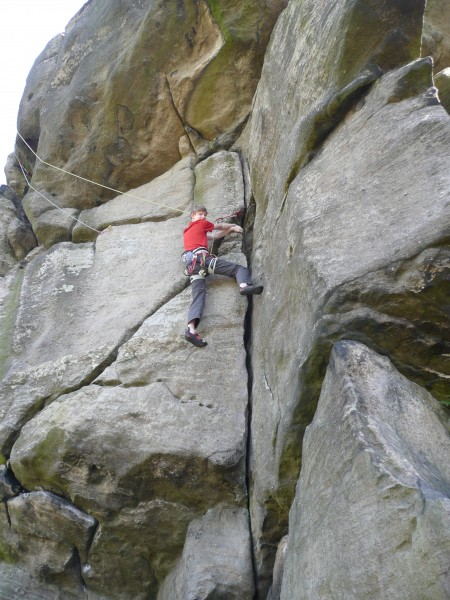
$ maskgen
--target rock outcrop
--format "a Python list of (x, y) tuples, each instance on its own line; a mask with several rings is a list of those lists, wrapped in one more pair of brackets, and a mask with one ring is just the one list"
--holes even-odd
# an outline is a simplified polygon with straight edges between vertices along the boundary
[[(21, 103), (18, 126), (30, 149), (18, 138), (15, 151), (32, 179), (25, 185), (16, 157), (10, 156), (0, 204), (0, 557), (0, 598), (31, 600), (230, 600), (315, 598), (444, 598), (450, 593), (447, 570), (450, 563), (448, 443), (449, 366), (450, 152), (446, 1), (342, 1), (136, 0), (90, 0), (35, 61)], [(191, 292), (181, 263), (182, 233), (194, 204), (205, 205), (211, 220), (243, 224), (246, 234), (211, 240), (209, 250), (242, 265), (249, 262), (255, 279), (265, 284), (264, 294), (248, 301), (228, 279), (209, 276), (207, 303), (200, 331), (209, 346), (198, 350), (183, 338)]]
[[(342, 38), (330, 35), (323, 21), (312, 17), (320, 7), (311, 8), (311, 18), (319, 30), (311, 43), (320, 48), (320, 63), (334, 65), (324, 71), (333, 82), (321, 80), (324, 68), (310, 73), (311, 65), (303, 51), (311, 37), (297, 35), (295, 48), (284, 43), (290, 30), (303, 32), (306, 4), (291, 3), (278, 22), (271, 41), (251, 117), (248, 154), (256, 208), (252, 268), (266, 283), (264, 298), (254, 307), (252, 353), (253, 378), (252, 445), (252, 523), (260, 580), (271, 576), (276, 545), (287, 530), (287, 516), (300, 466), (302, 433), (313, 417), (332, 342), (348, 337), (361, 341), (390, 356), (400, 370), (444, 400), (448, 398), (448, 365), (449, 329), (444, 297), (448, 295), (448, 163), (450, 151), (450, 119), (438, 100), (433, 84), (431, 59), (420, 59), (390, 70), (369, 87), (369, 81), (341, 104), (339, 89), (352, 89), (367, 67), (366, 58), (350, 72), (344, 63), (335, 64), (336, 54), (343, 60)], [(409, 15), (411, 35), (402, 55), (388, 55), (390, 61), (410, 57), (419, 50), (420, 25)], [(384, 56), (380, 49), (390, 37), (385, 21), (381, 30), (377, 21), (367, 38), (374, 44), (367, 56)], [(320, 112), (321, 131), (327, 138), (315, 137), (314, 153), (307, 154), (307, 145)], [(306, 90), (292, 101), (292, 113), (277, 110), (283, 98), (290, 99), (294, 89)], [(344, 11), (345, 4), (341, 3), (325, 14), (329, 28), (338, 27), (336, 12)], [(389, 14), (393, 30), (404, 16), (396, 10)], [(345, 18), (359, 22), (351, 11)], [(296, 69), (287, 68), (297, 56)], [(379, 62), (380, 71), (392, 66)], [(341, 122), (336, 124), (334, 115), (341, 114)], [(339, 107), (336, 114), (325, 106)]]
[[(141, 0), (130, 5), (120, 0), (108, 0), (103, 2), (87, 2), (69, 23), (64, 34), (54, 38), (36, 61), (28, 78), (18, 117), (19, 131), (29, 148), (18, 137), (17, 146), (20, 159), (31, 173), (33, 187), (64, 209), (76, 211), (93, 208), (113, 196), (112, 192), (54, 170), (35, 158), (33, 151), (44, 161), (98, 183), (123, 191), (138, 187), (165, 172), (180, 159), (180, 138), (202, 156), (230, 146), (239, 134), (249, 114), (267, 42), (276, 17), (286, 4), (286, 0), (276, 0), (252, 4), (229, 0), (220, 3), (204, 0), (159, 0), (152, 2)], [(52, 242), (70, 240), (72, 222), (65, 220), (40, 196), (30, 191), (24, 199), (27, 215), (33, 223), (40, 243), (45, 243), (46, 237), (41, 231), (57, 224), (66, 237)]]
[(449, 418), (430, 394), (398, 373), (387, 359), (354, 342), (339, 342), (333, 349), (315, 416), (305, 435), (303, 451), (304, 459), (295, 499), (291, 509), (281, 600), (328, 598), (362, 599), (397, 598), (445, 600), (450, 594), (449, 562), (450, 550), (450, 470), (448, 458), (450, 454)]

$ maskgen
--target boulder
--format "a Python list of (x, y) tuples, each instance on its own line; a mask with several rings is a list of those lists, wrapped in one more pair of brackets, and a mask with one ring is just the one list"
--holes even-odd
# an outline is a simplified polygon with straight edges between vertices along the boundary
[[(50, 585), (57, 586), (59, 593), (57, 597), (80, 598), (84, 596), (84, 585), (81, 574), (81, 563), (85, 561), (96, 526), (96, 521), (61, 498), (46, 492), (39, 491), (19, 495), (6, 501), (4, 518), (0, 518), (0, 552), (4, 561), (17, 563), (18, 570), (24, 569), (30, 576)], [(9, 588), (9, 581), (2, 578), (0, 584), (1, 598), (5, 597), (4, 590)], [(19, 582), (24, 576), (19, 572)], [(30, 586), (24, 582), (25, 589)]]
[(444, 600), (450, 593), (448, 566), (450, 562), (450, 471), (448, 458), (450, 451), (449, 422), (448, 415), (430, 394), (398, 373), (388, 359), (355, 342), (343, 341), (334, 346), (315, 416), (304, 437), (302, 469), (289, 519), (289, 533), (281, 595), (282, 600), (297, 598), (325, 600), (335, 598), (357, 599), (406, 598), (413, 600)]
[(271, 209), (255, 221), (253, 271), (265, 281), (265, 293), (253, 309), (253, 369), (252, 454), (251, 465), (253, 481), (252, 526), (261, 585), (269, 585), (276, 544), (287, 531), (287, 517), (301, 461), (300, 439), (313, 416), (332, 342), (346, 338), (356, 339), (389, 356), (402, 372), (432, 391), (439, 399), (448, 401), (449, 353), (450, 334), (446, 309), (449, 290), (448, 268), (450, 252), (448, 247), (450, 119), (437, 100), (431, 77), (431, 61), (423, 58), (384, 75), (359, 104), (330, 135), (315, 158), (298, 172), (275, 216)]
[(248, 513), (246, 509), (218, 507), (209, 510), (204, 517), (191, 522), (187, 534), (182, 556), (173, 572), (166, 578), (158, 593), (158, 600), (172, 600), (176, 598), (187, 600), (218, 597), (230, 600), (238, 600), (254, 597), (254, 588), (248, 519)]
[[(171, 168), (180, 158), (180, 145), (182, 154), (202, 139), (206, 154), (230, 146), (239, 134), (249, 114), (253, 95), (259, 78), (264, 52), (276, 18), (288, 0), (273, 0), (260, 4), (227, 0), (218, 6), (216, 2), (201, 0), (138, 2), (131, 6), (118, 0), (95, 0), (85, 4), (69, 23), (64, 34), (53, 39), (37, 59), (28, 78), (19, 112), (18, 125), (20, 134), (29, 146), (17, 138), (17, 151), (26, 168), (32, 172), (32, 184), (42, 193), (51, 195), (59, 207), (81, 210), (90, 209), (117, 194), (66, 173), (71, 173), (121, 192), (139, 187)], [(32, 222), (39, 213), (49, 211), (44, 198), (27, 207), (28, 216)], [(44, 162), (57, 166), (60, 170), (47, 166)]]

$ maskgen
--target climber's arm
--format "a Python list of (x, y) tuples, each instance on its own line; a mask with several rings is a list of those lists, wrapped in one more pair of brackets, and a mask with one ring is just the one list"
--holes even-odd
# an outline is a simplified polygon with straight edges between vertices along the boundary
[(207, 235), (208, 239), (212, 240), (212, 239), (216, 240), (224, 237), (230, 233), (243, 233), (243, 229), (238, 225), (233, 224), (229, 223), (219, 223), (214, 225), (214, 232), (208, 232)]

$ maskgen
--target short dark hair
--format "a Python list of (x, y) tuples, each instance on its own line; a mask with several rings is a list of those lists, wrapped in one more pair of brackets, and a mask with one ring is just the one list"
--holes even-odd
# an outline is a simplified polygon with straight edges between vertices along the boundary
[(192, 207), (191, 214), (191, 215), (199, 212), (203, 212), (206, 214), (208, 214), (207, 208), (205, 206), (195, 205)]

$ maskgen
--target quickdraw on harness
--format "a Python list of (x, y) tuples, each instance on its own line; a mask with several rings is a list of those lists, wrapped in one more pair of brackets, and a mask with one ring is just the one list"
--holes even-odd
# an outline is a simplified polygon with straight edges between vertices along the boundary
[[(184, 273), (185, 275), (190, 277), (191, 282), (197, 279), (204, 279), (210, 274), (214, 274), (217, 257), (213, 256), (206, 248), (200, 247), (191, 251), (187, 251), (182, 254), (182, 259), (185, 264)], [(212, 257), (212, 259), (207, 266), (206, 262), (207, 257)]]

